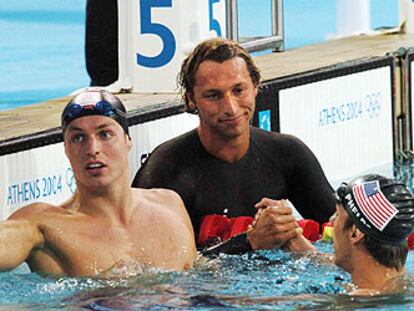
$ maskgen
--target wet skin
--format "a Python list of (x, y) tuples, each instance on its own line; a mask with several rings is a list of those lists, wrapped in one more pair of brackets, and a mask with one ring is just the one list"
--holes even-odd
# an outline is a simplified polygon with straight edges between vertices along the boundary
[(26, 260), (33, 271), (73, 275), (97, 275), (116, 267), (134, 264), (176, 270), (181, 270), (190, 268), (196, 255), (194, 237), (190, 220), (179, 196), (173, 191), (158, 189), (151, 190), (131, 189), (128, 162), (128, 153), (131, 148), (131, 142), (120, 125), (111, 118), (100, 116), (90, 116), (77, 119), (71, 122), (65, 134), (65, 151), (71, 163), (77, 182), (77, 191), (71, 199), (59, 206), (43, 203), (37, 203), (22, 208), (10, 216), (9, 220), (0, 224), (0, 270), (9, 270)]

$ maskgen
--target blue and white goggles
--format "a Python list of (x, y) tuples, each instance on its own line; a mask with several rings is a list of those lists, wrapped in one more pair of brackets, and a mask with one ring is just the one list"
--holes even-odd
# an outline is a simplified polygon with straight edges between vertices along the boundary
[[(129, 135), (126, 113), (120, 109), (123, 106), (119, 99), (108, 92), (100, 90), (98, 91), (90, 91), (81, 93), (75, 97), (67, 104), (62, 113), (61, 119), (62, 129), (63, 133), (64, 133), (69, 123), (74, 120), (83, 116), (98, 115), (109, 117), (113, 119), (121, 125), (125, 132), (125, 133)], [(108, 97), (108, 93), (112, 98), (113, 104), (103, 97)]]

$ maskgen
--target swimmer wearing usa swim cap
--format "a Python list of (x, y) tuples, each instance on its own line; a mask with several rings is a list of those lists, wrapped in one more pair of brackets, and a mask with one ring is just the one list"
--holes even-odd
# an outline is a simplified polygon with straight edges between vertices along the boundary
[(338, 189), (336, 193), (337, 201), (342, 204), (359, 229), (367, 235), (380, 242), (396, 245), (404, 244), (407, 238), (412, 232), (414, 224), (414, 198), (404, 184), (388, 178), (378, 175), (367, 175), (353, 181), (349, 184), (343, 183)]
[(349, 183), (343, 183), (336, 192), (337, 206), (337, 211), (331, 219), (334, 225), (333, 239), (334, 243), (334, 263), (350, 273), (355, 287), (350, 294), (359, 295), (373, 295), (399, 291), (405, 289), (403, 274), (408, 252), (407, 239), (414, 229), (414, 197), (404, 184), (380, 175), (370, 174), (356, 179)]

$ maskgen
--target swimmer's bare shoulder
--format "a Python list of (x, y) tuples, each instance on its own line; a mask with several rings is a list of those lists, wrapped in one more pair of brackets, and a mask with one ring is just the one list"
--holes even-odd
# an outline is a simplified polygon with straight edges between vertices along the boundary
[(139, 198), (138, 201), (142, 204), (150, 207), (162, 213), (175, 213), (179, 216), (183, 217), (189, 225), (191, 225), (191, 221), (186, 210), (183, 202), (180, 196), (176, 192), (172, 190), (159, 188), (147, 189), (137, 188), (133, 188), (134, 195)]
[(35, 270), (63, 273), (57, 261), (47, 254), (45, 246), (47, 243), (45, 234), (42, 229), (45, 224), (55, 223), (58, 217), (62, 219), (60, 216), (70, 214), (70, 212), (61, 207), (47, 203), (33, 203), (19, 209), (10, 215), (6, 221), (0, 222), (0, 270), (3, 271), (13, 269), (25, 261), (32, 267), (39, 258), (42, 257), (42, 268)]
[(184, 248), (188, 250), (185, 257), (187, 262), (192, 262), (196, 255), (196, 250), (194, 233), (191, 221), (180, 196), (174, 191), (166, 189), (148, 189), (134, 188), (133, 191), (134, 195), (138, 198), (137, 203), (146, 206), (145, 210), (143, 213), (147, 215), (147, 224), (151, 225), (154, 221), (155, 214), (156, 216), (156, 221), (159, 225), (151, 227), (152, 232), (156, 233), (161, 238), (168, 240), (168, 244), (173, 248), (180, 249)]
[(47, 203), (40, 202), (36, 203), (33, 203), (26, 206), (22, 207), (11, 214), (6, 221), (0, 222), (0, 229), (6, 227), (9, 229), (14, 227), (18, 230), (22, 230), (23, 233), (24, 231), (32, 236), (36, 236), (36, 240), (40, 241), (44, 244), (44, 239), (39, 226), (42, 222), (48, 221), (52, 221), (53, 215), (58, 214), (67, 213), (63, 209), (57, 206)]
[(45, 217), (45, 216), (53, 214), (63, 214), (68, 213), (60, 206), (54, 205), (47, 203), (41, 202), (33, 203), (29, 205), (22, 207), (11, 214), (8, 218), (8, 220), (24, 220), (24, 219), (28, 220), (33, 219), (39, 216)]
[(41, 203), (34, 203), (21, 208), (15, 212), (5, 221), (0, 222), (0, 271), (9, 270), (14, 268), (19, 265), (27, 259), (34, 248), (43, 246), (45, 242), (44, 237), (36, 221), (36, 218), (40, 218), (39, 215), (46, 209), (50, 208), (51, 204)]

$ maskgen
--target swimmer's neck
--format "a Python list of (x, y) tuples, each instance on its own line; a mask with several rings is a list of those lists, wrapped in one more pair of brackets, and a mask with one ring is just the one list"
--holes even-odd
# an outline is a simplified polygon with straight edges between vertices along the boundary
[(202, 144), (206, 151), (215, 157), (226, 162), (233, 163), (241, 159), (247, 152), (249, 147), (250, 137), (250, 128), (249, 128), (239, 136), (231, 137), (227, 137), (221, 134), (219, 134), (211, 130), (206, 130), (204, 125), (200, 125), (197, 130), (199, 138)]
[(364, 261), (359, 261), (359, 264), (355, 266), (351, 272), (352, 281), (357, 288), (358, 289), (350, 293), (356, 295), (369, 295), (380, 294), (387, 291), (392, 290), (389, 286), (390, 282), (394, 279), (401, 277), (404, 273), (404, 269), (400, 270), (383, 266), (374, 259), (370, 257), (371, 258), (365, 258)]
[(73, 199), (69, 201), (70, 206), (67, 207), (74, 211), (99, 217), (106, 218), (111, 222), (122, 224), (127, 224), (131, 218), (131, 216), (134, 212), (133, 195), (133, 191), (129, 184), (130, 183), (122, 183), (116, 182), (114, 186), (108, 187), (95, 192), (90, 189), (86, 189), (81, 186), (79, 187), (74, 195)]

